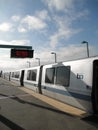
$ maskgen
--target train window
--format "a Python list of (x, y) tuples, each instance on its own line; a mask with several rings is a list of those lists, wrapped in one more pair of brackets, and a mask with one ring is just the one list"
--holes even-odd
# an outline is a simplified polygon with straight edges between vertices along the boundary
[(31, 73), (32, 73), (31, 76), (31, 80), (36, 81), (37, 70), (32, 70)]
[(27, 73), (27, 80), (30, 80), (30, 74), (31, 76), (30, 71), (31, 70), (28, 70)]
[(19, 78), (20, 74), (20, 72), (18, 71), (16, 72), (12, 72), (12, 77), (15, 78)]
[(14, 77), (14, 72), (13, 73), (12, 71), (11, 76)]
[(27, 75), (27, 80), (36, 81), (37, 70), (36, 69), (34, 70), (28, 70)]
[(65, 86), (69, 86), (70, 74), (70, 66), (59, 66), (61, 67), (57, 67), (56, 70), (56, 84), (62, 85)]
[(20, 74), (20, 72), (18, 71), (16, 72), (15, 73), (15, 78), (19, 78)]
[(54, 78), (55, 68), (47, 68), (46, 71), (45, 79), (45, 83), (49, 83), (53, 84), (54, 82)]

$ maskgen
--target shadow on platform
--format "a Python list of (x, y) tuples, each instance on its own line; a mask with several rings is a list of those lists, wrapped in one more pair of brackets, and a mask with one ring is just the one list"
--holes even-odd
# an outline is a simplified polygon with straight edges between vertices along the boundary
[(95, 128), (98, 128), (98, 115), (90, 115), (90, 116), (83, 118), (82, 119), (82, 120), (87, 122), (88, 123), (93, 125), (97, 127)]
[(14, 100), (15, 100), (20, 103), (25, 104), (26, 104), (37, 107), (44, 109), (46, 109), (53, 112), (61, 114), (65, 114), (69, 116), (74, 117), (74, 116), (68, 113), (66, 113), (57, 109), (45, 106), (31, 102), (29, 102), (19, 98), (20, 97), (15, 96), (14, 97), (10, 97)]
[(2, 115), (0, 115), (0, 122), (1, 122), (8, 127), (13, 130), (26, 130), (15, 123), (11, 121)]

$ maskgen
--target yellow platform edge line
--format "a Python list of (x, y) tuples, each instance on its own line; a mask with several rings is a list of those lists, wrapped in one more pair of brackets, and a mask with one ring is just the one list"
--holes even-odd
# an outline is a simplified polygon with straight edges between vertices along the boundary
[(43, 100), (41, 101), (45, 102), (50, 105), (56, 108), (57, 108), (57, 109), (69, 114), (80, 117), (84, 117), (90, 115), (90, 113), (88, 113), (85, 111), (74, 107), (69, 105), (56, 100), (48, 97), (44, 95), (34, 92), (34, 91), (24, 87), (22, 87), (18, 88), (26, 92), (40, 100)]

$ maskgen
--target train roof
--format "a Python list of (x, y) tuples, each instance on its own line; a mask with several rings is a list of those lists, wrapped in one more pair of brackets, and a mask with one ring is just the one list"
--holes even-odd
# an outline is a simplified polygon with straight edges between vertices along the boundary
[(98, 55), (94, 56), (93, 56), (81, 58), (74, 59), (63, 61), (61, 62), (67, 62), (72, 61), (85, 60), (92, 59), (96, 59), (94, 58), (98, 59)]
[[(86, 60), (92, 60), (90, 59), (94, 60), (98, 59), (98, 55), (94, 56), (92, 56), (88, 57), (75, 59), (63, 61), (55, 63), (44, 64), (40, 66), (54, 65), (59, 65), (65, 62), (72, 62)], [(27, 69), (36, 68), (41, 67), (39, 66), (32, 66), (34, 67), (27, 68), (23, 68), (15, 70), (10, 71), (8, 72), (13, 72)]]
[(72, 62), (76, 61), (87, 60), (94, 59), (94, 60), (98, 59), (98, 55), (94, 56), (93, 56), (82, 58), (74, 59), (61, 61), (56, 63), (43, 64), (43, 66), (46, 65), (56, 64), (60, 64), (66, 62)]

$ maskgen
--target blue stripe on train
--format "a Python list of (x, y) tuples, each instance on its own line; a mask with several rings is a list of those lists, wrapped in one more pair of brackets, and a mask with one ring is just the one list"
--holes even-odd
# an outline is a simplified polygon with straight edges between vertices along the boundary
[(42, 86), (42, 89), (44, 89), (48, 91), (54, 92), (60, 94), (67, 96), (68, 96), (80, 99), (82, 100), (91, 101), (91, 96), (81, 94), (73, 92), (61, 90), (55, 88), (45, 87), (47, 86)]

